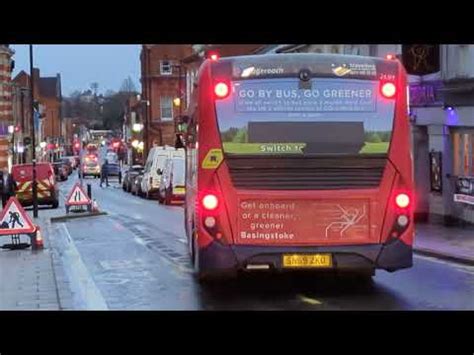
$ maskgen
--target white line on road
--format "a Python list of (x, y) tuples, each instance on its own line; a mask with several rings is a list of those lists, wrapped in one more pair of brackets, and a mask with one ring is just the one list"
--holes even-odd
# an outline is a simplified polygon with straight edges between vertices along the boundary
[(77, 304), (87, 310), (107, 310), (108, 308), (104, 298), (91, 277), (78, 251), (65, 223), (61, 223), (67, 238), (70, 242), (63, 255), (68, 259), (63, 261), (66, 269), (70, 278), (71, 288), (75, 297), (76, 304)]
[(420, 259), (433, 262), (440, 263), (440, 264), (449, 265), (450, 267), (454, 267), (460, 271), (466, 273), (470, 274), (474, 274), (474, 268), (473, 266), (463, 265), (459, 263), (452, 262), (440, 259), (433, 257), (421, 255), (414, 255), (414, 258)]

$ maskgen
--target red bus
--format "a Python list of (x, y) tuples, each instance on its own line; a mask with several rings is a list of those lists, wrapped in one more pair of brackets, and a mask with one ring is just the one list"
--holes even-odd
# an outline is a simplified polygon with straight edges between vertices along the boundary
[(379, 268), (391, 272), (412, 266), (412, 247), (414, 234), (412, 161), (408, 115), (406, 73), (399, 61), (359, 56), (323, 54), (274, 54), (223, 58), (216, 61), (206, 60), (200, 68), (188, 111), (186, 141), (187, 153), (185, 222), (189, 248), (197, 276), (201, 280), (253, 270), (283, 271), (288, 270), (332, 270), (338, 273), (348, 272), (371, 278)]

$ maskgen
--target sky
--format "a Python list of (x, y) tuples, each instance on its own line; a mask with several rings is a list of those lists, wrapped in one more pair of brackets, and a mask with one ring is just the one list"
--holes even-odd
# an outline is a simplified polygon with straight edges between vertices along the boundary
[[(124, 79), (130, 76), (134, 82), (137, 90), (140, 90), (140, 64), (139, 57), (141, 45), (34, 45), (34, 66), (40, 69), (40, 76), (56, 76), (57, 72), (61, 74), (62, 94), (66, 97), (76, 90), (85, 90), (90, 88), (90, 84), (96, 81), (99, 85), (98, 93), (104, 93), (108, 90), (118, 91)], [(29, 45), (10, 45), (15, 52), (14, 56), (15, 64), (14, 76), (22, 70), (29, 72)]]

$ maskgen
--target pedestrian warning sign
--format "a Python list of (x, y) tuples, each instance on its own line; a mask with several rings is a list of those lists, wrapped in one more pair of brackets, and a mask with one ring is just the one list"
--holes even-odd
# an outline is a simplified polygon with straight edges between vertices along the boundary
[(73, 187), (66, 200), (66, 205), (71, 206), (90, 205), (91, 201), (79, 183), (76, 183)]
[(28, 234), (35, 233), (36, 227), (16, 197), (11, 197), (2, 211), (0, 217), (0, 235)]
[(211, 149), (207, 154), (202, 162), (202, 168), (205, 169), (215, 169), (220, 165), (223, 160), (223, 153), (221, 149)]

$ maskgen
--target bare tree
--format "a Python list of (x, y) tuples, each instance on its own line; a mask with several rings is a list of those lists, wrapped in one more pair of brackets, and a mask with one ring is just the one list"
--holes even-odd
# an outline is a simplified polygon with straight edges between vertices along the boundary
[(129, 94), (137, 92), (137, 90), (135, 84), (133, 80), (129, 75), (126, 79), (124, 79), (120, 88), (120, 92), (127, 93)]
[(97, 96), (99, 85), (97, 82), (94, 82), (90, 84), (90, 87), (95, 97)]

